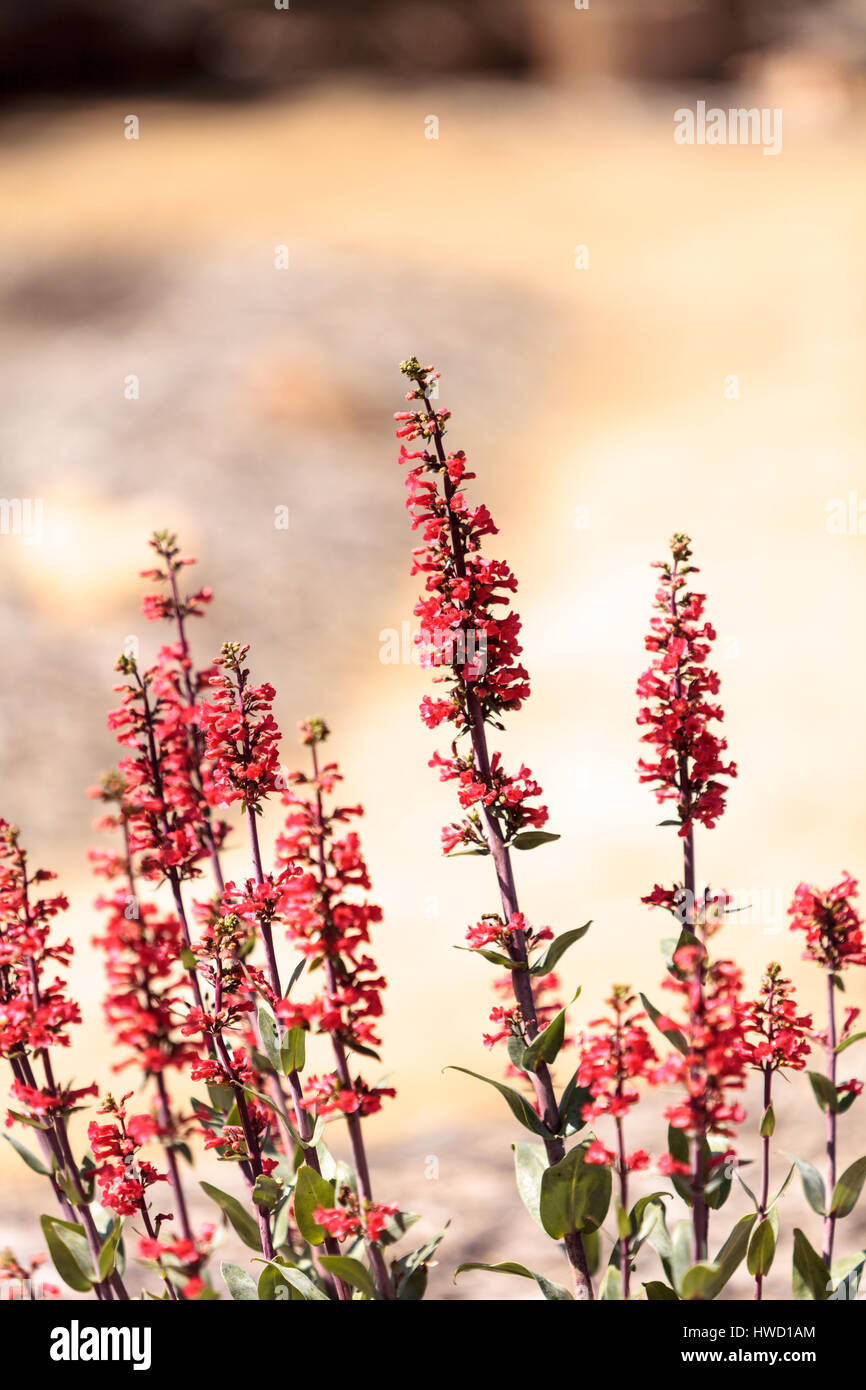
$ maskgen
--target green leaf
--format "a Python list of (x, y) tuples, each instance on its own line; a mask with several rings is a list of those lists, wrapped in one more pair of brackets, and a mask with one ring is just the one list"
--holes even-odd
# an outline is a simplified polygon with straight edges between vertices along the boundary
[(283, 1273), (276, 1265), (266, 1264), (262, 1270), (257, 1283), (257, 1301), (306, 1301), (300, 1293), (288, 1282)]
[(540, 1228), (544, 1229), (540, 1214), (540, 1194), (543, 1174), (548, 1165), (545, 1150), (540, 1144), (528, 1143), (512, 1144), (515, 1160), (515, 1169), (517, 1188), (524, 1205), (532, 1218)]
[(689, 1301), (708, 1301), (714, 1299), (720, 1272), (717, 1265), (709, 1263), (697, 1263), (686, 1270), (681, 1282), (680, 1289), (681, 1299)]
[(842, 1052), (855, 1043), (866, 1038), (866, 1032), (862, 1031), (845, 1038), (833, 1051), (837, 1054)]
[(795, 1228), (794, 1233), (793, 1268), (793, 1288), (795, 1300), (803, 1300), (826, 1301), (830, 1290), (831, 1280), (830, 1274), (823, 1260), (812, 1247), (802, 1230)]
[(837, 1113), (839, 1101), (835, 1084), (826, 1076), (818, 1072), (809, 1071), (807, 1074), (814, 1094), (820, 1108), (825, 1112)]
[(783, 1195), (790, 1183), (796, 1167), (792, 1166), (775, 1196), (770, 1203), (770, 1208), (774, 1207)]
[(390, 1216), (379, 1237), (377, 1243), (384, 1247), (399, 1241), (414, 1224), (420, 1219), (420, 1215), (410, 1212), (398, 1211)]
[(220, 1271), (233, 1300), (238, 1301), (258, 1301), (259, 1297), (256, 1282), (251, 1274), (238, 1265), (225, 1261), (220, 1262)]
[(277, 1074), (282, 1073), (281, 1045), (281, 1031), (278, 1023), (272, 1011), (264, 1002), (259, 1002), (257, 1014), (259, 1032), (265, 1054), (271, 1066)]
[(269, 1175), (259, 1174), (256, 1179), (251, 1194), (251, 1199), (255, 1205), (271, 1211), (276, 1207), (283, 1195), (282, 1185)]
[(559, 1103), (557, 1130), (560, 1135), (567, 1137), (585, 1127), (588, 1122), (582, 1115), (583, 1107), (594, 1100), (589, 1088), (579, 1087), (576, 1074), (568, 1082)]
[(21, 1157), (28, 1167), (42, 1176), (50, 1176), (50, 1170), (45, 1164), (14, 1136), (7, 1133), (3, 1136)]
[(811, 1208), (821, 1216), (825, 1216), (826, 1198), (824, 1181), (821, 1175), (811, 1164), (792, 1155), (787, 1155), (793, 1163), (799, 1175), (805, 1196)]
[(197, 964), (197, 959), (192, 950), (188, 948), (184, 948), (180, 954), (180, 961), (186, 971), (195, 971)]
[(747, 1213), (736, 1222), (728, 1238), (715, 1257), (714, 1262), (719, 1272), (719, 1281), (713, 1296), (715, 1298), (734, 1273), (746, 1254), (751, 1232), (757, 1218), (755, 1213)]
[(320, 1257), (320, 1264), (332, 1274), (358, 1290), (368, 1299), (376, 1300), (376, 1288), (371, 1274), (361, 1262), (351, 1257), (338, 1255), (334, 1256), (324, 1255)]
[(535, 977), (551, 972), (569, 947), (584, 936), (588, 931), (593, 922), (588, 921), (584, 925), (561, 934), (551, 942), (542, 958), (536, 961), (530, 968), (530, 974)]
[(122, 1218), (117, 1218), (111, 1225), (104, 1236), (98, 1259), (98, 1271), (100, 1281), (104, 1281), (114, 1272), (118, 1247), (122, 1235), (123, 1223)]
[[(266, 1262), (272, 1268), (295, 1290), (302, 1296), (305, 1301), (329, 1301), (327, 1296), (310, 1277), (297, 1267), (287, 1262), (274, 1262)], [(274, 1288), (279, 1287), (278, 1281), (274, 1281)]]
[(456, 1070), (494, 1087), (502, 1094), (514, 1116), (524, 1127), (540, 1137), (551, 1138), (550, 1131), (525, 1098), (517, 1091), (501, 1083), (459, 1066), (449, 1066), (443, 1070)]
[(609, 1264), (599, 1284), (597, 1298), (601, 1301), (623, 1301), (621, 1271), (614, 1265)]
[(88, 1293), (96, 1281), (84, 1227), (43, 1214), (40, 1220), (43, 1232), (55, 1269), (64, 1282), (76, 1292)]
[(749, 1274), (753, 1276), (768, 1274), (773, 1262), (779, 1226), (778, 1215), (774, 1208), (771, 1214), (758, 1222), (750, 1236), (746, 1261)]
[(577, 1145), (558, 1163), (547, 1168), (542, 1176), (540, 1200), (540, 1218), (545, 1231), (554, 1239), (559, 1239), (573, 1231), (594, 1230), (600, 1227), (606, 1216), (610, 1200), (612, 1183), (610, 1169), (605, 1165), (585, 1163), (585, 1146)]
[[(547, 1026), (539, 1033), (526, 1048), (523, 1054), (523, 1070), (535, 1072), (541, 1061), (552, 1063), (556, 1058), (563, 1044), (565, 1035), (565, 1019), (568, 1005), (557, 1013)], [(580, 994), (579, 988), (571, 1002)]]
[(672, 1288), (660, 1281), (651, 1281), (643, 1284), (648, 1301), (679, 1301), (679, 1296)]
[(860, 1250), (853, 1254), (841, 1257), (833, 1261), (831, 1272), (834, 1283), (829, 1299), (835, 1301), (846, 1301), (856, 1299), (858, 1293), (863, 1270), (866, 1265), (866, 1251)]
[(327, 1231), (314, 1220), (313, 1213), (317, 1207), (333, 1208), (335, 1204), (335, 1191), (334, 1184), (327, 1181), (306, 1164), (299, 1167), (294, 1197), (295, 1219), (300, 1233), (309, 1244), (320, 1245), (326, 1237)]
[(392, 1272), (398, 1300), (407, 1301), (420, 1301), (426, 1291), (428, 1266), (446, 1233), (448, 1222), (446, 1227), (421, 1246), (392, 1263)]
[(561, 839), (559, 834), (541, 831), (527, 831), (517, 833), (509, 844), (518, 850), (529, 850), (544, 844)]
[(535, 1280), (547, 1301), (573, 1301), (573, 1296), (569, 1291), (538, 1273), (519, 1263), (507, 1261), (494, 1264), (471, 1262), (461, 1264), (454, 1272), (454, 1283), (462, 1272), (476, 1269), (499, 1273), (512, 1274)]
[(296, 1071), (300, 1072), (304, 1068), (306, 1059), (305, 1038), (305, 1029), (298, 1027), (294, 1027), (287, 1032), (283, 1040), (280, 1051), (283, 1074), (288, 1075)]
[(236, 1198), (203, 1181), (199, 1185), (206, 1195), (217, 1204), (224, 1213), (235, 1231), (246, 1246), (258, 1252), (262, 1250), (261, 1239), (257, 1221), (242, 1205)]
[(526, 970), (526, 965), (522, 962), (514, 961), (505, 954), (486, 947), (469, 947), (455, 946), (454, 949), (465, 951), (482, 958), (498, 967), (515, 971)]
[(641, 993), (640, 998), (645, 1009), (651, 1020), (672, 1046), (685, 1055), (689, 1049), (685, 1038), (681, 1031), (675, 1028), (665, 1030), (659, 1027), (658, 1019), (664, 1015)]
[(763, 1114), (759, 1130), (760, 1137), (770, 1137), (774, 1134), (775, 1126), (775, 1116), (772, 1102), (770, 1102), (766, 1108)]
[(857, 1202), (866, 1179), (866, 1156), (862, 1156), (846, 1169), (835, 1185), (831, 1199), (830, 1214), (838, 1219), (846, 1217), (853, 1209)]

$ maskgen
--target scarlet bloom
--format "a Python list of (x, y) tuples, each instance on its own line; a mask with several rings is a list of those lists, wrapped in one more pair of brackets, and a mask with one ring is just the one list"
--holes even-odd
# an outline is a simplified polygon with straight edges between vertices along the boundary
[(852, 902), (858, 895), (858, 883), (846, 872), (838, 883), (826, 891), (802, 882), (796, 890), (789, 912), (792, 918), (791, 929), (805, 931), (807, 942), (804, 958), (812, 960), (833, 973), (839, 973), (849, 966), (866, 964), (866, 948), (863, 937), (863, 922)]
[(709, 727), (725, 717), (714, 697), (719, 693), (719, 676), (705, 665), (716, 633), (709, 623), (702, 621), (706, 595), (688, 591), (688, 576), (699, 571), (688, 563), (692, 553), (688, 536), (676, 535), (671, 540), (672, 561), (656, 564), (662, 573), (646, 648), (652, 655), (651, 664), (638, 681), (637, 692), (643, 702), (636, 722), (645, 729), (641, 741), (652, 746), (653, 758), (639, 760), (640, 781), (653, 784), (657, 802), (675, 801), (680, 836), (687, 836), (695, 820), (711, 829), (725, 809), (726, 785), (719, 779), (737, 776), (736, 764), (723, 761), (727, 742)]
[(744, 1108), (728, 1094), (744, 1088), (745, 1061), (743, 1047), (744, 1008), (741, 1002), (742, 974), (730, 960), (709, 960), (703, 944), (679, 948), (673, 955), (673, 969), (662, 986), (682, 997), (686, 1012), (682, 1023), (672, 1019), (659, 1020), (680, 1030), (685, 1052), (673, 1054), (655, 1073), (656, 1081), (681, 1081), (685, 1091), (684, 1099), (664, 1112), (672, 1127), (692, 1135), (710, 1132), (730, 1137), (733, 1125), (741, 1123), (745, 1116)]
[(783, 1069), (804, 1070), (811, 1047), (808, 1034), (812, 1031), (812, 1015), (798, 1013), (792, 982), (781, 974), (781, 967), (773, 961), (768, 966), (762, 980), (759, 998), (745, 1006), (741, 1018), (743, 1034), (738, 1045), (741, 1054), (747, 1065), (763, 1072)]
[[(414, 384), (406, 399), (423, 407), (397, 413), (397, 435), (402, 441), (399, 463), (408, 463), (406, 504), (413, 529), (421, 532), (422, 544), (414, 550), (412, 574), (424, 575), (424, 591), (414, 609), (423, 664), (437, 673), (432, 678), (446, 689), (442, 698), (422, 700), (421, 717), (430, 729), (449, 722), (459, 738), (479, 719), (501, 730), (501, 715), (519, 709), (530, 693), (529, 676), (521, 661), (521, 618), (509, 605), (518, 583), (506, 562), (482, 554), (484, 538), (498, 533), (486, 505), (469, 503), (465, 487), (474, 477), (461, 450), (443, 457), (426, 445), (443, 432), (450, 413), (444, 410), (428, 414), (426, 392), (439, 373), (411, 358), (400, 369)], [(459, 753), (455, 738), (449, 757), (435, 756), (430, 765), (439, 767), (442, 780), (455, 780), (465, 819), (443, 830), (443, 850), (446, 854), (464, 844), (487, 850), (479, 813), (482, 806), (500, 821), (506, 840), (525, 828), (540, 828), (547, 821), (547, 808), (533, 803), (542, 791), (525, 766), (515, 774), (506, 773), (496, 752), (482, 775), (476, 770), (473, 755)], [(404, 445), (415, 439), (425, 446), (409, 452)]]
[(223, 672), (211, 678), (211, 700), (200, 707), (200, 721), (205, 737), (205, 753), (211, 764), (213, 784), (222, 801), (227, 804), (240, 800), (246, 808), (253, 807), (278, 786), (279, 768), (278, 753), (279, 731), (271, 711), (275, 693), (274, 687), (266, 683), (258, 686), (249, 684), (249, 672), (243, 664), (250, 647), (231, 642), (224, 644), (213, 664)]
[(398, 1212), (397, 1204), (385, 1205), (363, 1201), (359, 1203), (354, 1194), (348, 1193), (345, 1199), (347, 1205), (334, 1208), (316, 1208), (312, 1218), (340, 1242), (354, 1236), (363, 1235), (372, 1242), (378, 1241), (390, 1218)]
[(583, 1107), (583, 1118), (587, 1123), (608, 1114), (616, 1119), (623, 1118), (640, 1097), (634, 1082), (641, 1079), (652, 1082), (658, 1058), (641, 1021), (645, 1016), (642, 1010), (634, 1010), (635, 998), (626, 986), (615, 986), (611, 996), (606, 1002), (612, 1013), (590, 1021), (589, 1027), (599, 1031), (583, 1034), (579, 1041), (578, 1084), (591, 1092), (592, 1100)]
[(153, 1165), (137, 1156), (143, 1142), (135, 1137), (133, 1122), (127, 1125), (124, 1103), (132, 1092), (118, 1103), (109, 1096), (105, 1100), (100, 1112), (114, 1117), (109, 1123), (100, 1125), (97, 1121), (91, 1121), (88, 1127), (88, 1138), (96, 1163), (95, 1172), (102, 1204), (123, 1217), (142, 1211), (146, 1190), (155, 1183), (167, 1180), (167, 1175), (159, 1173)]

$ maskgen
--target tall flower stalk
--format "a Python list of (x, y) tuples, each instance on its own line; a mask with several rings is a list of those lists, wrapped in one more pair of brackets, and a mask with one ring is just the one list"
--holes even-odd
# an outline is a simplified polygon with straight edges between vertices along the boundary
[[(675, 826), (683, 847), (683, 879), (670, 891), (657, 886), (643, 901), (672, 910), (683, 928), (672, 974), (674, 986), (687, 996), (690, 1038), (685, 1079), (688, 1097), (681, 1124), (689, 1140), (689, 1179), (693, 1226), (693, 1261), (706, 1260), (708, 1232), (707, 1173), (707, 1138), (714, 1104), (707, 1095), (712, 1085), (711, 1069), (720, 1081), (728, 1069), (724, 1066), (712, 1068), (709, 1046), (713, 1041), (714, 1020), (710, 1018), (706, 994), (709, 963), (706, 943), (710, 928), (718, 923), (706, 893), (696, 894), (694, 823), (712, 828), (725, 810), (726, 784), (718, 779), (736, 777), (736, 764), (722, 760), (727, 742), (709, 727), (724, 717), (716, 700), (720, 678), (705, 665), (716, 632), (703, 618), (705, 595), (689, 591), (689, 577), (698, 571), (691, 563), (690, 537), (677, 533), (671, 540), (671, 560), (655, 565), (662, 572), (645, 646), (652, 655), (651, 664), (638, 681), (637, 692), (643, 703), (636, 722), (644, 729), (641, 740), (652, 748), (654, 757), (638, 761), (640, 781), (652, 785), (659, 804), (674, 803), (675, 819), (662, 823)], [(716, 1006), (720, 981), (716, 969)]]
[[(369, 952), (370, 925), (381, 920), (381, 908), (352, 900), (352, 890), (369, 891), (371, 884), (357, 833), (350, 831), (340, 838), (335, 830), (363, 813), (361, 806), (337, 806), (326, 814), (324, 798), (343, 779), (335, 762), (320, 766), (319, 749), (330, 733), (323, 719), (317, 717), (301, 724), (302, 743), (310, 749), (312, 776), (298, 771), (289, 779), (294, 789), (282, 795), (289, 814), (276, 848), (281, 861), (303, 867), (305, 873), (290, 884), (287, 919), (291, 936), (308, 959), (322, 962), (325, 988), (311, 1004), (285, 1007), (281, 1015), (295, 1027), (299, 1020), (330, 1036), (336, 1069), (328, 1077), (310, 1079), (310, 1101), (317, 1114), (342, 1113), (346, 1120), (357, 1179), (359, 1205), (350, 1226), (366, 1236), (369, 1256), (380, 1298), (391, 1301), (396, 1295), (377, 1239), (381, 1229), (397, 1208), (375, 1204), (361, 1118), (379, 1110), (382, 1098), (396, 1094), (391, 1088), (371, 1087), (350, 1071), (348, 1051), (374, 1057), (380, 1041), (373, 1027), (383, 1011), (381, 997), (385, 982)], [(317, 1219), (334, 1231), (347, 1229), (345, 1211), (317, 1209)]]
[[(555, 1167), (565, 1160), (564, 1123), (545, 1050), (552, 1059), (559, 1047), (534, 1048), (540, 1033), (534, 977), (540, 972), (529, 956), (533, 940), (519, 905), (511, 857), (511, 847), (528, 848), (552, 837), (540, 831), (547, 819), (547, 808), (530, 804), (540, 789), (525, 766), (514, 775), (505, 773), (499, 753), (489, 753), (487, 727), (502, 729), (502, 716), (518, 710), (529, 694), (528, 673), (519, 660), (520, 617), (508, 605), (517, 583), (507, 564), (483, 556), (482, 541), (497, 531), (485, 505), (470, 506), (465, 487), (475, 475), (467, 470), (465, 454), (445, 451), (444, 436), (450, 412), (432, 406), (431, 389), (439, 373), (412, 358), (400, 366), (412, 386), (406, 396), (411, 408), (395, 415), (401, 446), (400, 462), (410, 464), (406, 480), (413, 529), (422, 528), (423, 544), (415, 550), (412, 573), (425, 575), (425, 590), (414, 611), (419, 620), (424, 664), (439, 669), (436, 680), (447, 687), (443, 698), (422, 700), (421, 716), (430, 729), (449, 722), (456, 730), (449, 757), (434, 756), (442, 780), (455, 781), (464, 818), (443, 830), (443, 851), (489, 854), (494, 861), (502, 914), (495, 931), (503, 953), (492, 953), (494, 962), (508, 968), (515, 1006), (508, 1013), (518, 1055), (530, 1061), (521, 1068), (531, 1085), (548, 1164)], [(581, 1232), (572, 1226), (562, 1233), (578, 1299), (594, 1297)], [(404, 445), (417, 439), (423, 446), (410, 452)]]
[(636, 999), (628, 985), (614, 985), (607, 1001), (610, 1015), (591, 1020), (588, 1026), (596, 1032), (583, 1034), (579, 1042), (578, 1084), (587, 1090), (591, 1099), (583, 1107), (583, 1119), (588, 1122), (607, 1117), (614, 1121), (616, 1151), (609, 1150), (598, 1138), (587, 1149), (586, 1162), (604, 1164), (613, 1169), (618, 1188), (619, 1266), (622, 1299), (630, 1297), (633, 1258), (629, 1184), (630, 1173), (648, 1168), (651, 1156), (641, 1149), (628, 1153), (625, 1138), (625, 1121), (632, 1107), (638, 1102), (639, 1092), (634, 1084), (639, 1078), (652, 1083), (658, 1060), (641, 1021), (646, 1014), (634, 1010)]
[(68, 1133), (68, 1117), (79, 1109), (82, 1099), (98, 1094), (96, 1084), (80, 1088), (60, 1085), (56, 1079), (50, 1050), (70, 1046), (69, 1026), (82, 1022), (79, 1005), (68, 997), (66, 983), (60, 977), (46, 978), (46, 968), (68, 967), (72, 956), (71, 941), (52, 942), (49, 931), (54, 918), (69, 907), (65, 894), (37, 896), (40, 886), (54, 879), (55, 874), (41, 868), (31, 874), (17, 828), (0, 820), (0, 1055), (7, 1057), (13, 1076), (11, 1094), (16, 1107), (8, 1111), (6, 1124), (20, 1123), (35, 1130), (45, 1160), (43, 1164), (16, 1141), (16, 1146), (28, 1165), (47, 1176), (68, 1224), (63, 1227), (44, 1216), (45, 1238), (68, 1249), (70, 1229), (84, 1239), (90, 1258), (89, 1266), (74, 1254), (79, 1288), (93, 1290), (100, 1301), (129, 1298), (113, 1258), (100, 1264), (104, 1242), (89, 1207), (93, 1199), (92, 1174), (75, 1160)]
[(754, 1299), (761, 1302), (763, 1295), (763, 1281), (773, 1262), (779, 1229), (774, 1202), (770, 1204), (770, 1146), (775, 1127), (772, 1086), (774, 1074), (782, 1070), (803, 1070), (810, 1050), (808, 1034), (812, 1027), (812, 1016), (798, 1014), (792, 982), (784, 976), (778, 963), (771, 961), (764, 974), (758, 999), (747, 1006), (742, 1019), (743, 1036), (740, 1046), (743, 1059), (762, 1076), (761, 1161), (760, 1195), (756, 1203), (758, 1221), (750, 1239), (747, 1264), (754, 1279)]
[[(859, 1010), (847, 1010), (840, 1036), (836, 1014), (835, 993), (843, 989), (843, 973), (853, 966), (866, 965), (866, 945), (863, 934), (863, 922), (853, 903), (858, 893), (858, 884), (848, 873), (826, 892), (806, 882), (798, 885), (790, 909), (791, 929), (805, 932), (807, 942), (804, 958), (818, 964), (826, 974), (827, 1027), (822, 1036), (826, 1061), (826, 1073), (809, 1072), (814, 1095), (825, 1116), (825, 1170), (823, 1212), (824, 1218), (822, 1258), (829, 1277), (832, 1273), (836, 1222), (850, 1210), (847, 1183), (850, 1171), (843, 1176), (841, 1192), (837, 1183), (837, 1120), (863, 1091), (863, 1083), (855, 1079), (840, 1083), (837, 1076), (838, 1054), (861, 1037), (851, 1031)], [(866, 1159), (857, 1161), (866, 1176)], [(857, 1189), (857, 1196), (864, 1180), (861, 1175)]]

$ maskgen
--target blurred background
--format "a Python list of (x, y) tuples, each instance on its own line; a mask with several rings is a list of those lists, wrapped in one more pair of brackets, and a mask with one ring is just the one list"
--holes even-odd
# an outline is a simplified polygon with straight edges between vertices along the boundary
[[(378, 1195), (423, 1213), (423, 1234), (453, 1223), (430, 1289), (436, 1297), (534, 1298), (534, 1286), (478, 1273), (450, 1283), (459, 1260), (516, 1258), (559, 1278), (559, 1258), (523, 1210), (512, 1186), (510, 1142), (520, 1137), (494, 1093), (443, 1067), (452, 1062), (499, 1074), (480, 1042), (491, 1001), (484, 965), (454, 951), (468, 923), (497, 906), (489, 863), (439, 857), (439, 828), (453, 817), (451, 794), (425, 765), (439, 742), (416, 717), (428, 680), (414, 665), (382, 661), (388, 633), (413, 627), (408, 528), (390, 415), (403, 404), (398, 362), (413, 353), (440, 366), (453, 446), (465, 448), (501, 532), (491, 549), (516, 568), (533, 698), (500, 742), (507, 761), (525, 760), (542, 783), (560, 841), (519, 859), (521, 903), (534, 924), (596, 923), (563, 970), (577, 1031), (619, 979), (658, 996), (666, 920), (641, 907), (640, 895), (677, 875), (677, 845), (636, 776), (635, 694), (658, 560), (673, 530), (690, 532), (715, 627), (729, 745), (741, 771), (718, 829), (698, 834), (698, 875), (739, 895), (725, 941), (755, 989), (766, 961), (779, 959), (817, 1010), (822, 992), (784, 918), (799, 879), (828, 884), (865, 868), (863, 583), (865, 547), (863, 218), (866, 4), (753, 0), (482, 0), (448, 3), (166, 0), (119, 8), (108, 0), (5, 1), (0, 14), (2, 244), (0, 340), (0, 567), (0, 814), (20, 825), (34, 860), (58, 869), (71, 899), (75, 986), (86, 1006), (73, 1057), (76, 1077), (110, 1082), (85, 849), (94, 842), (84, 790), (116, 757), (105, 724), (117, 651), (136, 638), (146, 659), (162, 635), (138, 613), (150, 531), (174, 528), (217, 598), (193, 634), (202, 663), (228, 638), (252, 642), (254, 673), (275, 683), (287, 765), (296, 764), (295, 721), (319, 712), (329, 719), (349, 798), (365, 802), (364, 843), (385, 921), (374, 944), (390, 985), (383, 1059), (400, 1096), (370, 1123)], [(676, 145), (674, 111), (697, 104), (781, 109), (784, 147)], [(37, 1180), (3, 1144), (0, 1240), (27, 1256), (47, 1200)], [(794, 1078), (777, 1134), (778, 1182), (786, 1149), (819, 1162), (822, 1122), (803, 1075)], [(650, 1095), (630, 1123), (630, 1143), (659, 1153), (664, 1095)], [(771, 1297), (789, 1296), (791, 1250), (786, 1240), (768, 1282)], [(818, 1220), (791, 1189), (785, 1212), (817, 1241)], [(740, 1148), (753, 1159), (761, 1105), (752, 1096)], [(856, 1109), (841, 1125), (842, 1164), (858, 1155)], [(857, 1212), (841, 1227), (846, 1250), (866, 1240)], [(749, 1296), (744, 1270), (728, 1292)]]

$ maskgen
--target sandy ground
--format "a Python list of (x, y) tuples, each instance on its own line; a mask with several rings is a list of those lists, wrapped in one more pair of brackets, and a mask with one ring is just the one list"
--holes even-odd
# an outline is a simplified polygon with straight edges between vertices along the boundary
[[(454, 445), (465, 447), (502, 532), (496, 544), (517, 570), (533, 699), (501, 744), (540, 776), (561, 842), (520, 860), (520, 894), (531, 919), (563, 929), (592, 917), (596, 926), (568, 962), (566, 985), (584, 987), (573, 1017), (579, 1027), (614, 977), (657, 990), (663, 923), (640, 908), (640, 894), (676, 873), (676, 849), (635, 775), (634, 687), (653, 587), (650, 566), (674, 529), (692, 533), (716, 628), (730, 745), (741, 771), (721, 827), (698, 840), (699, 871), (752, 904), (726, 931), (752, 987), (769, 957), (795, 972), (810, 1006), (821, 1002), (783, 918), (794, 884), (862, 868), (865, 656), (860, 634), (866, 541), (856, 525), (863, 480), (862, 120), (857, 107), (821, 125), (794, 102), (783, 154), (674, 146), (670, 114), (683, 95), (644, 101), (613, 92), (583, 100), (541, 89), (443, 86), (392, 94), (326, 87), (294, 102), (241, 108), (140, 104), (141, 140), (123, 140), (120, 104), (20, 116), (0, 130), (0, 184), (4, 195), (0, 415), (3, 496), (43, 499), (43, 539), (0, 536), (0, 634), (14, 657), (0, 679), (1, 812), (24, 827), (35, 857), (62, 869), (80, 954), (74, 978), (88, 1009), (74, 1070), (107, 1079), (84, 855), (90, 809), (80, 793), (113, 755), (103, 724), (115, 653), (130, 634), (153, 650), (136, 607), (146, 534), (158, 524), (178, 528), (218, 597), (197, 637), (204, 658), (228, 636), (253, 641), (257, 671), (277, 684), (282, 727), (313, 711), (328, 716), (353, 796), (366, 803), (365, 845), (386, 918), (376, 945), (390, 984), (385, 1058), (401, 1096), (373, 1125), (381, 1190), (425, 1212), (424, 1232), (453, 1217), (436, 1293), (454, 1297), (448, 1272), (461, 1259), (512, 1256), (555, 1272), (556, 1260), (512, 1194), (510, 1128), (495, 1099), (442, 1066), (495, 1067), (479, 1044), (489, 1001), (482, 965), (453, 951), (467, 923), (494, 906), (488, 865), (438, 858), (438, 827), (452, 817), (449, 797), (424, 766), (436, 742), (415, 717), (425, 678), (413, 666), (382, 664), (382, 633), (411, 620), (410, 541), (387, 416), (401, 403), (395, 363), (411, 352), (441, 365)], [(800, 1077), (779, 1146), (818, 1157), (822, 1122)], [(27, 1217), (41, 1200), (10, 1152), (0, 1163)], [(464, 1293), (512, 1298), (534, 1290), (470, 1275)], [(853, 527), (835, 535), (826, 524), (836, 498), (852, 509)], [(634, 1139), (658, 1150), (651, 1101)], [(851, 1119), (842, 1139), (844, 1163), (860, 1152)], [(742, 1149), (754, 1155), (758, 1111), (752, 1106)], [(787, 1289), (787, 1253), (772, 1274), (776, 1294)], [(439, 141), (423, 138), (427, 114), (439, 115)], [(439, 1181), (423, 1177), (428, 1154), (440, 1155)], [(865, 1240), (854, 1216), (845, 1229), (845, 1246)], [(275, 507), (290, 507), (289, 531), (274, 529)], [(140, 400), (123, 398), (128, 375), (140, 377)], [(274, 269), (275, 246), (289, 247), (289, 270)], [(574, 268), (575, 246), (589, 247), (589, 269)], [(786, 1225), (804, 1217), (791, 1193)]]

